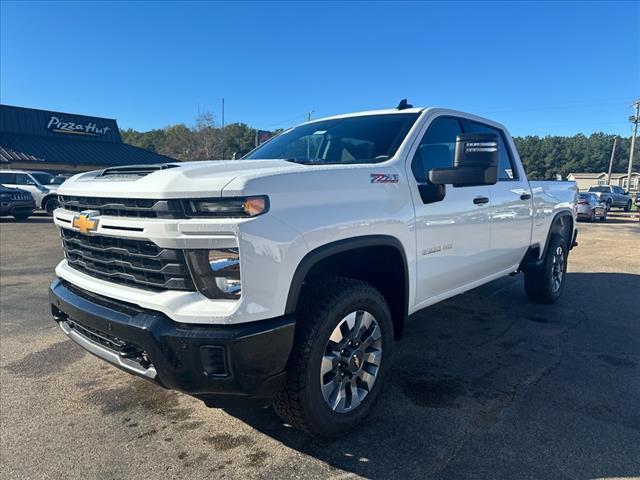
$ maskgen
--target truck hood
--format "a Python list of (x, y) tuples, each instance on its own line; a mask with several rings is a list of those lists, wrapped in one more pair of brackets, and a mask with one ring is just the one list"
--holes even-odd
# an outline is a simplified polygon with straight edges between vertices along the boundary
[(278, 175), (303, 170), (305, 166), (281, 160), (225, 160), (223, 161), (206, 161), (153, 165), (134, 166), (113, 168), (79, 174), (65, 181), (58, 189), (58, 195), (127, 198), (182, 198), (221, 197), (223, 188), (237, 177), (245, 175), (256, 176)]

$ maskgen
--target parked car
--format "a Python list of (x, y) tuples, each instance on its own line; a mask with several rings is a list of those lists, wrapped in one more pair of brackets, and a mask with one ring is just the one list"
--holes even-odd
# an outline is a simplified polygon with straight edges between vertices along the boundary
[(17, 220), (22, 221), (27, 219), (33, 212), (36, 208), (35, 202), (30, 192), (10, 187), (0, 184), (0, 216), (12, 216)]
[(36, 203), (37, 208), (44, 210), (50, 215), (57, 206), (57, 188), (63, 182), (48, 172), (36, 171), (12, 170), (0, 170), (0, 183), (6, 186), (17, 188), (30, 192)]
[(607, 215), (607, 208), (605, 200), (598, 197), (595, 193), (583, 192), (584, 193), (579, 193), (576, 205), (576, 214), (578, 220), (587, 220), (591, 222), (595, 221), (596, 218), (602, 221), (606, 221)]
[(622, 208), (626, 211), (630, 211), (632, 204), (632, 200), (630, 194), (618, 186), (602, 185), (593, 185), (588, 190), (588, 192), (596, 194), (601, 199), (606, 202), (607, 208), (617, 207)]
[(525, 289), (530, 300), (551, 305), (562, 295), (568, 258), (576, 239), (574, 206), (577, 190), (574, 182), (529, 181), (510, 134), (500, 123), (452, 110), (408, 107), (403, 101), (397, 109), (342, 115), (299, 125), (266, 142), (240, 160), (110, 168), (76, 175), (60, 186), (60, 207), (54, 211), (54, 223), (59, 227), (65, 252), (50, 289), (53, 318), (68, 337), (99, 357), (131, 373), (202, 399), (208, 406), (273, 404), (285, 422), (321, 437), (337, 437), (361, 424), (379, 397), (391, 370), (394, 341), (402, 336), (407, 315), (500, 277), (523, 271)]
[(59, 174), (54, 177), (56, 182), (60, 185), (69, 178), (74, 175), (68, 174)]

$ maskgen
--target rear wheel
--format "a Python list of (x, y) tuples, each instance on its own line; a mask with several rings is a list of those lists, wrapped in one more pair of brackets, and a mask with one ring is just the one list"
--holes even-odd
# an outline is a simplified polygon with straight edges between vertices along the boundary
[(300, 312), (300, 321), (289, 363), (285, 385), (274, 405), (276, 411), (285, 422), (323, 438), (335, 438), (348, 432), (364, 422), (380, 395), (390, 365), (393, 339), (393, 326), (389, 308), (383, 296), (371, 285), (361, 281), (343, 278), (330, 278), (308, 287)]
[(564, 287), (564, 280), (566, 275), (567, 263), (567, 251), (566, 242), (562, 236), (558, 234), (552, 234), (549, 243), (545, 256), (541, 264), (538, 267), (525, 271), (525, 288), (528, 298), (532, 301), (537, 303), (550, 304), (554, 303), (560, 296)]

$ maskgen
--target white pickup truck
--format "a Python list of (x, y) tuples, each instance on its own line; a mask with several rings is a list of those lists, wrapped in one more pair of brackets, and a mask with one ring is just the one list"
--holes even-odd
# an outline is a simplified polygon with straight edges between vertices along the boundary
[(401, 337), (408, 314), (506, 275), (524, 272), (526, 293), (533, 302), (553, 303), (563, 290), (569, 250), (575, 245), (575, 183), (528, 181), (510, 134), (498, 123), (469, 114), (438, 108), (412, 108), (404, 102), (396, 109), (342, 115), (306, 123), (280, 134), (239, 160), (113, 168), (76, 175), (61, 186), (54, 220), (60, 231), (65, 253), (49, 291), (53, 316), (65, 334), (93, 354), (129, 372), (202, 399), (207, 405), (272, 404), (285, 421), (326, 439), (340, 435), (360, 424), (378, 399), (391, 367), (394, 340)]

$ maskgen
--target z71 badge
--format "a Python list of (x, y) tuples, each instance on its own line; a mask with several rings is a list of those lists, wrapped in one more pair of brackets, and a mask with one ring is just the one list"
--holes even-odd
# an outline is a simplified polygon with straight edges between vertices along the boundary
[(399, 175), (397, 174), (377, 174), (373, 173), (375, 174), (371, 174), (371, 183), (398, 183), (399, 179)]

